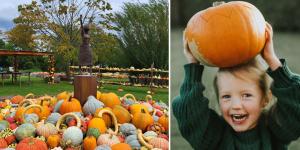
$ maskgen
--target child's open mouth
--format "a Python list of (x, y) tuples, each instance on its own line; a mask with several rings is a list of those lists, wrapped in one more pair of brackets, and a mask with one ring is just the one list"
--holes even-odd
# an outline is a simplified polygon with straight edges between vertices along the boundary
[(248, 117), (250, 115), (246, 114), (232, 114), (231, 116), (233, 123), (240, 124), (244, 122), (242, 121), (245, 121)]

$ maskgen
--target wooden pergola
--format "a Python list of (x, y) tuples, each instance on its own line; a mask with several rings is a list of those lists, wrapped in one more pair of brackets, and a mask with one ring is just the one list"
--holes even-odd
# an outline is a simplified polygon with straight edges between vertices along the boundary
[(49, 58), (49, 64), (50, 64), (48, 68), (49, 76), (49, 81), (48, 83), (52, 84), (54, 83), (54, 79), (55, 63), (54, 53), (50, 52), (38, 52), (27, 50), (14, 51), (12, 50), (6, 50), (0, 49), (0, 56), (13, 56), (14, 58), (13, 64), (14, 70), (14, 72), (18, 72), (18, 65), (17, 56), (48, 56)]

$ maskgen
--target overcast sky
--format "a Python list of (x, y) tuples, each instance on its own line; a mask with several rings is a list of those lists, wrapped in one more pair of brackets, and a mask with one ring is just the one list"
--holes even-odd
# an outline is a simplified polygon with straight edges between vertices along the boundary
[[(17, 17), (19, 15), (17, 9), (18, 5), (22, 4), (26, 4), (31, 3), (32, 0), (0, 0), (0, 30), (2, 31), (6, 31), (10, 29), (14, 26), (13, 21), (12, 23), (13, 18)], [(110, 3), (113, 9), (113, 11), (120, 11), (122, 6), (124, 2), (137, 2), (139, 1), (143, 3), (146, 2), (148, 2), (148, 0), (108, 0)]]

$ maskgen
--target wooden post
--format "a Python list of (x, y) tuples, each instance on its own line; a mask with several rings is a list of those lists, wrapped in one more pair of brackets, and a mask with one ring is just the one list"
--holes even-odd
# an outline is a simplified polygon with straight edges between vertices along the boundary
[(74, 78), (74, 97), (79, 100), (82, 106), (84, 106), (84, 105), (87, 100), (88, 96), (92, 95), (96, 97), (97, 89), (97, 78), (96, 76), (88, 75), (76, 75)]

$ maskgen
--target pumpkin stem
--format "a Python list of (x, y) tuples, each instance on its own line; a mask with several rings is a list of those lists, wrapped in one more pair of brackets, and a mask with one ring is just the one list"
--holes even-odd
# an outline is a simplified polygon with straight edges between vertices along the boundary
[(213, 7), (218, 6), (225, 3), (224, 1), (215, 1), (217, 2), (213, 2)]
[(72, 96), (69, 96), (69, 97), (68, 101), (71, 102)]
[(141, 109), (141, 113), (146, 113), (144, 109)]

